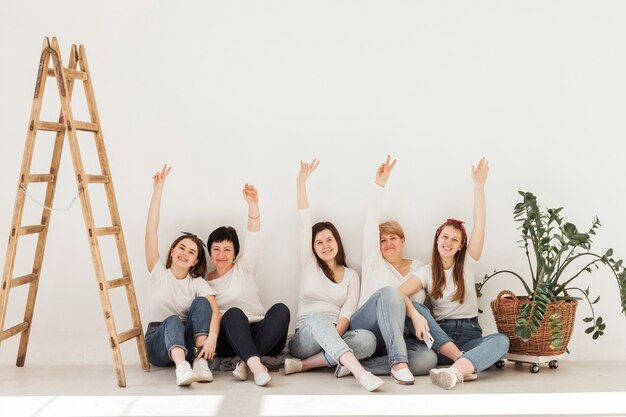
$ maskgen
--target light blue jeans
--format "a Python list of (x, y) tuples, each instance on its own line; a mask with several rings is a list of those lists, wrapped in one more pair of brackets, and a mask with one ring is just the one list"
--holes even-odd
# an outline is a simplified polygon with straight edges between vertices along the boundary
[[(438, 358), (436, 353), (415, 337), (405, 334), (404, 339), (407, 347), (408, 361), (408, 365), (410, 370), (414, 376), (428, 375), (430, 370), (436, 367)], [(364, 368), (375, 375), (390, 375), (390, 368), (387, 354), (381, 356), (371, 357), (360, 362)]]
[(408, 362), (407, 346), (403, 336), (406, 313), (405, 305), (402, 297), (396, 288), (390, 287), (384, 287), (376, 292), (351, 316), (350, 329), (364, 329), (373, 333), (377, 341), (375, 356), (386, 355), (387, 367), (386, 373), (390, 372), (389, 368), (396, 363)]
[[(438, 355), (438, 365), (451, 365), (454, 361), (438, 353), (441, 346), (450, 341), (454, 342), (463, 353), (462, 357), (467, 359), (474, 365), (475, 373), (483, 371), (505, 356), (509, 348), (509, 340), (504, 334), (496, 333), (483, 337), (481, 328), (477, 317), (469, 319), (448, 319), (436, 322), (429, 309), (422, 304), (413, 302), (414, 306), (423, 317), (427, 320), (431, 335), (434, 340), (432, 348)], [(411, 334), (415, 334), (412, 323), (407, 319), (407, 327)]]
[(206, 297), (197, 297), (193, 301), (188, 311), (188, 315), (187, 320), (183, 322), (178, 316), (174, 315), (168, 317), (162, 322), (154, 322), (149, 324), (145, 337), (148, 359), (153, 365), (160, 366), (168, 366), (173, 364), (170, 353), (172, 349), (177, 347), (183, 349), (186, 354), (186, 360), (191, 363), (195, 358), (194, 352), (195, 340), (198, 336), (208, 335), (209, 326), (212, 313), (211, 307)]
[(317, 314), (311, 314), (306, 318), (301, 326), (296, 331), (289, 344), (290, 352), (292, 356), (301, 359), (307, 358), (321, 352), (328, 366), (334, 366), (339, 363), (339, 358), (346, 352), (351, 351), (358, 360), (371, 356), (374, 352), (376, 348), (376, 338), (372, 332), (362, 329), (347, 331), (340, 337), (333, 322), (327, 317)]

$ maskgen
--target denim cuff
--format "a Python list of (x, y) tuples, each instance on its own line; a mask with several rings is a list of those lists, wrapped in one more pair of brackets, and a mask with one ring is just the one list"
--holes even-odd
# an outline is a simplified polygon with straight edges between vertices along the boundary
[(185, 354), (185, 356), (187, 355), (188, 351), (186, 347), (179, 345), (174, 345), (169, 348), (168, 353), (169, 358), (173, 361), (171, 354), (172, 349), (176, 348), (180, 348), (184, 350)]

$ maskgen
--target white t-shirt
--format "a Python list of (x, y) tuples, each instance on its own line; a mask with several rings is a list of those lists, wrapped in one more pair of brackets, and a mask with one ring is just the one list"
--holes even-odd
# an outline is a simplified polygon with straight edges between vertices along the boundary
[(250, 323), (254, 323), (263, 320), (265, 313), (265, 309), (260, 301), (258, 287), (255, 279), (259, 255), (259, 232), (254, 232), (246, 231), (244, 244), (234, 265), (227, 273), (222, 276), (209, 281), (210, 286), (215, 292), (218, 305), (222, 314), (232, 307), (240, 308), (246, 315)]
[[(373, 192), (373, 197), (369, 206), (365, 223), (363, 235), (363, 253), (361, 287), (360, 296), (358, 307), (360, 307), (377, 291), (386, 286), (399, 287), (409, 276), (414, 275), (423, 264), (423, 263), (417, 260), (413, 260), (408, 273), (403, 276), (388, 262), (383, 257), (380, 250), (380, 243), (379, 220), (382, 204), (384, 188), (374, 183), (375, 188)], [(410, 297), (412, 301), (423, 303), (425, 299), (425, 291), (420, 291)]]
[(321, 314), (329, 318), (333, 323), (337, 323), (340, 318), (344, 317), (349, 320), (357, 305), (359, 294), (360, 281), (357, 272), (349, 268), (345, 268), (343, 279), (338, 283), (333, 282), (327, 277), (319, 266), (311, 245), (312, 237), (310, 209), (299, 210), (298, 247), (298, 260), (300, 268), (300, 285), (298, 309), (298, 316), (296, 328), (300, 327), (304, 319), (311, 314)]
[(195, 298), (200, 297), (204, 297), (215, 294), (206, 280), (202, 277), (193, 278), (189, 275), (183, 279), (177, 279), (173, 274), (170, 269), (166, 269), (159, 259), (155, 264), (150, 274), (150, 283), (148, 295), (148, 316), (149, 322), (162, 322), (168, 317), (174, 315), (178, 316), (181, 320), (186, 320), (189, 307)]
[[(443, 297), (439, 299), (429, 298), (432, 308), (433, 316), (437, 321), (447, 319), (461, 319), (478, 317), (478, 307), (475, 283), (475, 274), (474, 267), (476, 262), (469, 254), (465, 254), (464, 275), (465, 293), (464, 302), (452, 301), (453, 296), (456, 292), (456, 286), (453, 281), (453, 267), (444, 270), (445, 278), (445, 287), (443, 291)], [(422, 283), (427, 292), (431, 290), (433, 284), (432, 269), (430, 263), (419, 269), (416, 274)]]

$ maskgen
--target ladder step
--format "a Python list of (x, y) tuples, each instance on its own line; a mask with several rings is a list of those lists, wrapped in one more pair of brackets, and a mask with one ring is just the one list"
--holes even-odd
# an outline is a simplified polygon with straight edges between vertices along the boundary
[[(86, 73), (82, 71), (77, 70), (64, 67), (63, 70), (65, 74), (66, 78), (71, 78), (78, 79), (84, 81), (86, 81), (88, 78)], [(47, 75), (50, 76), (54, 77), (56, 76), (55, 72), (53, 68), (48, 68), (48, 70)]]
[(140, 329), (138, 328), (134, 328), (127, 331), (118, 334), (118, 343), (122, 343), (131, 339), (137, 337), (141, 335)]
[(37, 130), (61, 132), (65, 130), (65, 126), (62, 124), (57, 122), (41, 121), (37, 121), (36, 124)]
[(22, 285), (30, 283), (34, 281), (38, 278), (38, 274), (29, 274), (27, 275), (22, 276), (12, 279), (10, 282), (10, 287), (11, 289)]
[(77, 130), (93, 132), (98, 132), (99, 128), (97, 124), (95, 123), (90, 122), (78, 121), (75, 120), (73, 124), (74, 124), (74, 128)]
[(53, 182), (55, 178), (55, 174), (33, 174), (28, 176), (28, 183), (47, 182)]
[(0, 333), (0, 341), (2, 341), (11, 337), (15, 335), (23, 332), (29, 329), (29, 325), (27, 322), (23, 322), (19, 324), (1, 332)]
[(84, 175), (83, 177), (85, 182), (90, 183), (108, 183), (109, 181), (109, 177), (104, 175)]
[(111, 226), (113, 227), (96, 228), (95, 231), (95, 235), (97, 236), (101, 236), (118, 234), (120, 231), (120, 227), (116, 226)]
[(44, 225), (32, 225), (30, 226), (26, 226), (18, 228), (18, 236), (26, 235), (39, 233), (43, 231), (45, 227)]
[(120, 279), (115, 279), (106, 281), (106, 285), (107, 289), (110, 289), (128, 285), (130, 285), (131, 282), (129, 278), (118, 278)]

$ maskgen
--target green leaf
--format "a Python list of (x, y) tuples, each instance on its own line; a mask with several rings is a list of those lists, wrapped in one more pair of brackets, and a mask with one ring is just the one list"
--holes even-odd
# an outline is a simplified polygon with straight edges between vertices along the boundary
[(583, 319), (583, 323), (584, 322), (588, 323), (593, 321), (593, 318), (591, 317), (587, 317)]
[(590, 334), (591, 333), (595, 330), (595, 326), (594, 326), (587, 328), (585, 331), (586, 334)]

